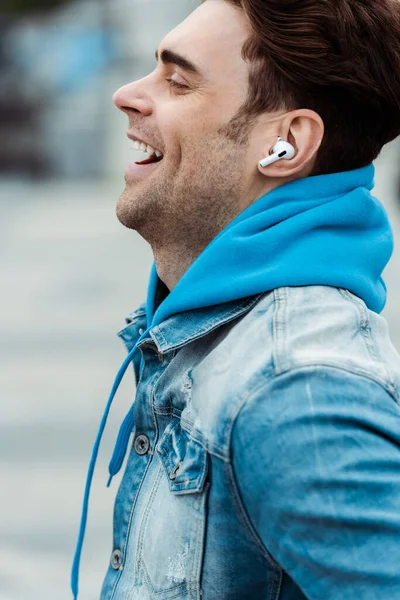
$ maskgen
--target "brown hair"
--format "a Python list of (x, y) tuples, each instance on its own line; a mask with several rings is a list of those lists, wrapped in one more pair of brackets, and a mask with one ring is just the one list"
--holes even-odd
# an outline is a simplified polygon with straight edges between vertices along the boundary
[(400, 0), (224, 0), (245, 11), (253, 32), (242, 48), (242, 57), (250, 63), (249, 96), (234, 120), (237, 127), (245, 116), (250, 122), (261, 113), (284, 109), (309, 108), (318, 113), (324, 121), (325, 132), (313, 174), (320, 174), (349, 170), (367, 165), (377, 157), (383, 145), (400, 135)]

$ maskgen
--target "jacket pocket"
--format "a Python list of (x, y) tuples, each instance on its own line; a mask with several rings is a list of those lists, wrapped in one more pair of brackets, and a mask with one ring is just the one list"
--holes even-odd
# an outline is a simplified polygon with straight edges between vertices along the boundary
[(179, 419), (175, 418), (166, 428), (156, 447), (156, 454), (160, 462), (160, 467), (149, 497), (139, 534), (138, 568), (143, 582), (147, 585), (150, 597), (165, 600), (176, 598), (196, 600), (199, 596), (206, 523), (206, 501), (210, 484), (207, 480), (208, 470), (208, 455), (205, 449), (195, 441), (181, 428)]

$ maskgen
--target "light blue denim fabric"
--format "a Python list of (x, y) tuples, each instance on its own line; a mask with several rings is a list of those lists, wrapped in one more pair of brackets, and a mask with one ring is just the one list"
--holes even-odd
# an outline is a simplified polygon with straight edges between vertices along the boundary
[[(385, 318), (367, 309), (363, 301), (344, 289), (325, 286), (280, 287), (274, 291), (212, 307), (183, 312), (154, 327), (140, 345), (133, 364), (137, 384), (133, 441), (140, 435), (149, 437), (149, 452), (138, 454), (133, 443), (115, 504), (113, 555), (102, 589), (101, 600), (355, 600), (400, 599), (400, 358), (391, 343)], [(128, 317), (128, 325), (119, 334), (130, 351), (146, 326), (144, 303)]]

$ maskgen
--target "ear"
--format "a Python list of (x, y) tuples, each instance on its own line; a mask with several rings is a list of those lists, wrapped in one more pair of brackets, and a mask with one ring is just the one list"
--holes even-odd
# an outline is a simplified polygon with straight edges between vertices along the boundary
[(279, 136), (294, 146), (295, 150), (295, 156), (291, 159), (282, 159), (266, 167), (261, 167), (258, 163), (258, 170), (264, 175), (268, 177), (284, 178), (298, 174), (302, 176), (307, 176), (312, 170), (315, 160), (317, 152), (321, 144), (324, 134), (324, 125), (322, 119), (316, 112), (309, 109), (298, 109), (283, 115), (278, 126), (278, 130), (276, 137), (272, 138), (270, 148), (266, 148), (266, 153), (260, 159), (266, 157), (276, 142)]

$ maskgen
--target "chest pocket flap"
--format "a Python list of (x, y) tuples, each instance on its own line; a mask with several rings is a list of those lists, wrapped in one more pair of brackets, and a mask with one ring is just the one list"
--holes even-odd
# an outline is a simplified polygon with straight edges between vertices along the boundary
[(156, 447), (156, 450), (160, 458), (169, 481), (170, 490), (176, 494), (188, 494), (203, 491), (208, 469), (208, 455), (206, 450), (197, 442), (190, 437), (185, 430), (181, 428), (179, 419), (174, 417), (172, 422), (168, 424)]

